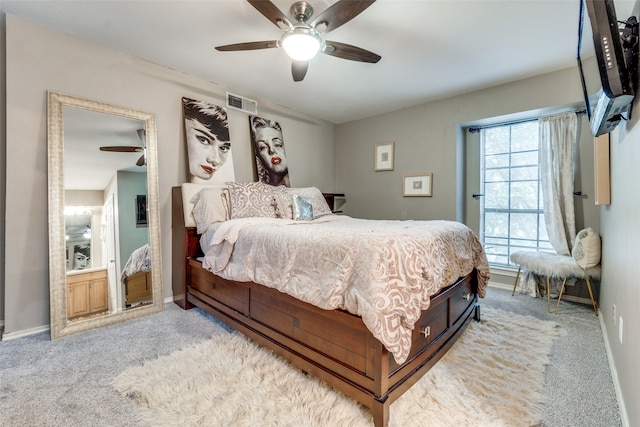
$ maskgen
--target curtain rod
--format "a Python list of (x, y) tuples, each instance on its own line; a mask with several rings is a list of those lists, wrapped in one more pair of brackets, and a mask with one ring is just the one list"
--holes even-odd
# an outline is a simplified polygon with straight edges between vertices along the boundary
[[(545, 117), (549, 117), (557, 114), (551, 114), (553, 115), (544, 116), (528, 119), (524, 119), (515, 121), (498, 123), (484, 126), (473, 127), (469, 127), (467, 132), (474, 133), (480, 132), (483, 129), (498, 127), (502, 126), (513, 125), (524, 123), (537, 120)], [(574, 113), (578, 115), (586, 114), (587, 110), (579, 110)], [(572, 111), (567, 111), (570, 112)]]

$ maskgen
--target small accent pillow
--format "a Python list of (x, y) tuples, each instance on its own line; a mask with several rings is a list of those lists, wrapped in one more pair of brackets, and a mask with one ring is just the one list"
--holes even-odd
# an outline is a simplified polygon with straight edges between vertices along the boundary
[(293, 219), (292, 197), (287, 193), (279, 194), (281, 193), (277, 193), (273, 195), (274, 199), (276, 212), (276, 217), (279, 218), (289, 219)]
[(295, 220), (314, 220), (313, 209), (313, 203), (311, 197), (300, 196), (295, 194), (293, 197), (293, 205), (294, 209), (293, 218)]
[(601, 253), (601, 240), (599, 234), (589, 227), (580, 231), (576, 236), (576, 240), (572, 249), (572, 255), (578, 265), (584, 269), (592, 268), (600, 263)]
[(230, 210), (230, 218), (262, 217), (277, 218), (274, 198), (274, 194), (284, 194), (286, 187), (282, 186), (274, 186), (259, 182), (240, 183), (232, 182), (227, 182)]
[(224, 202), (223, 193), (226, 189), (219, 187), (205, 187), (193, 196), (190, 201), (194, 206), (192, 212), (195, 222), (198, 234), (204, 233), (210, 224), (227, 220), (228, 218), (228, 211)]
[(326, 215), (333, 214), (327, 203), (321, 191), (316, 187), (309, 187), (305, 188), (289, 188), (285, 190), (292, 196), (296, 195), (305, 197), (309, 197), (312, 199), (313, 211), (313, 218), (318, 218)]

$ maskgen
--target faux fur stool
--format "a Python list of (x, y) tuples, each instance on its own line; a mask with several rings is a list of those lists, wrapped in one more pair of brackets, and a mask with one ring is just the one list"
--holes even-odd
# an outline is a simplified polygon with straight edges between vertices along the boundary
[(585, 279), (595, 314), (598, 315), (597, 308), (593, 295), (590, 278), (600, 279), (601, 275), (600, 258), (601, 241), (599, 235), (589, 227), (578, 232), (571, 256), (553, 254), (545, 252), (525, 251), (517, 251), (512, 253), (510, 257), (511, 261), (519, 266), (512, 294), (514, 296), (522, 268), (539, 276), (546, 277), (548, 308), (550, 313), (550, 282), (551, 278), (563, 280), (555, 311), (557, 313), (567, 278)]

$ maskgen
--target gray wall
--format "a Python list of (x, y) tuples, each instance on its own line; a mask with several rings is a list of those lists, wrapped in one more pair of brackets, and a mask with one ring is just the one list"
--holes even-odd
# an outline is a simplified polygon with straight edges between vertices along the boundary
[[(460, 126), (482, 123), (488, 118), (501, 117), (506, 120), (521, 117), (523, 112), (530, 114), (547, 114), (550, 107), (571, 108), (582, 99), (577, 68), (573, 68), (417, 106), (337, 126), (336, 135), (336, 166), (338, 190), (346, 192), (348, 201), (344, 208), (347, 215), (368, 218), (421, 219), (458, 219), (457, 168), (458, 156), (464, 156), (464, 132), (460, 131)], [(581, 127), (580, 156), (581, 165), (575, 186), (586, 194), (586, 199), (578, 200), (579, 220), (599, 229), (599, 211), (593, 204), (593, 155), (592, 140), (584, 123)], [(433, 173), (433, 197), (402, 197), (402, 175), (422, 172)], [(395, 167), (393, 171), (373, 172), (374, 144), (395, 140)], [(474, 189), (469, 184), (469, 197), (463, 198), (463, 203), (474, 203), (470, 196)]]
[[(600, 306), (608, 340), (623, 395), (630, 426), (640, 425), (640, 384), (640, 376), (638, 372), (638, 354), (640, 354), (640, 332), (637, 328), (640, 324), (640, 266), (638, 255), (640, 251), (640, 200), (638, 186), (640, 179), (640, 142), (639, 105), (635, 102), (633, 120), (613, 134), (610, 147), (611, 185), (611, 205), (602, 209), (601, 233), (603, 246), (602, 263), (603, 274), (600, 301)], [(622, 343), (619, 339), (620, 318), (622, 319), (623, 331)], [(618, 317), (614, 323), (613, 304), (616, 304)]]
[[(628, 417), (627, 425), (632, 426), (640, 425), (640, 383), (637, 360), (640, 353), (640, 332), (637, 328), (640, 323), (640, 264), (637, 257), (640, 252), (640, 198), (638, 188), (640, 180), (640, 98), (636, 96), (630, 121), (619, 126), (617, 130), (611, 134), (610, 157), (611, 179), (611, 205), (601, 209), (601, 229), (603, 249), (602, 258), (602, 266), (603, 272), (601, 293), (599, 302), (606, 331), (606, 338), (614, 361), (614, 376), (619, 380), (621, 393), (624, 397), (623, 407)], [(640, 13), (640, 2), (636, 2), (632, 14), (637, 17)], [(622, 343), (619, 339), (620, 324), (623, 324)], [(615, 303), (617, 310), (617, 317), (614, 322), (613, 309)]]
[[(640, 180), (640, 97), (636, 96), (630, 121), (624, 122), (611, 134), (610, 151), (611, 185), (611, 205), (601, 209), (601, 229), (603, 249), (602, 258), (603, 277), (599, 304), (606, 331), (606, 338), (614, 361), (614, 376), (619, 380), (620, 389), (624, 397), (623, 407), (628, 417), (626, 425), (633, 426), (640, 425), (640, 378), (638, 371), (638, 354), (640, 354), (640, 332), (637, 328), (640, 323), (640, 266), (638, 254), (640, 254), (640, 193), (637, 186)], [(640, 1), (636, 1), (632, 15), (636, 17), (640, 15)], [(614, 320), (613, 311), (614, 304), (617, 309), (617, 315)], [(622, 341), (618, 338), (622, 324)]]
[[(48, 225), (47, 217), (47, 134), (46, 91), (50, 90), (149, 112), (156, 114), (158, 140), (159, 192), (164, 288), (165, 297), (171, 297), (171, 221), (170, 188), (188, 180), (181, 99), (185, 96), (224, 105), (225, 87), (50, 30), (7, 14), (6, 19), (6, 175), (0, 176), (0, 183), (6, 179), (6, 189), (0, 197), (7, 205), (5, 220), (4, 256), (0, 261), (0, 269), (5, 266), (0, 292), (4, 299), (5, 333), (13, 334), (41, 328), (49, 324)], [(334, 125), (258, 99), (260, 115), (277, 120), (283, 128), (292, 185), (298, 187), (314, 185), (325, 191), (335, 191)], [(228, 109), (236, 181), (252, 181), (254, 176), (247, 114)]]
[[(345, 213), (354, 217), (409, 219), (456, 219), (459, 207), (456, 199), (458, 147), (465, 148), (458, 140), (464, 135), (459, 128), (460, 124), (481, 123), (486, 118), (502, 116), (509, 119), (519, 112), (547, 113), (552, 106), (571, 106), (582, 99), (577, 69), (567, 69), (540, 76), (337, 126), (336, 133), (336, 157), (337, 189), (347, 194)], [(637, 105), (633, 120), (613, 133), (612, 153), (612, 204), (608, 207), (594, 206), (593, 179), (593, 148), (585, 118), (581, 118), (580, 167), (576, 187), (586, 193), (586, 198), (578, 200), (577, 222), (601, 230), (603, 242), (603, 275), (600, 298), (601, 320), (606, 328), (606, 341), (612, 352), (613, 370), (624, 397), (630, 425), (640, 425), (640, 408), (629, 403), (640, 401), (640, 383), (637, 372), (637, 356), (640, 352), (640, 333), (633, 328), (640, 323), (640, 286), (638, 282), (640, 271), (637, 255), (640, 251), (640, 202), (636, 183), (640, 181), (640, 127), (637, 123), (639, 114)], [(402, 174), (433, 172), (433, 198), (402, 198)], [(396, 160), (394, 172), (373, 172), (373, 145), (386, 141), (396, 141)], [(623, 318), (625, 327), (623, 343), (618, 342), (617, 326), (613, 326), (612, 311), (613, 303)], [(513, 284), (513, 276), (501, 276), (492, 271), (492, 280)]]
[(147, 195), (147, 188), (146, 173), (142, 173), (123, 171), (117, 171), (117, 202), (116, 206), (117, 212), (118, 231), (119, 231), (118, 245), (120, 257), (119, 262), (121, 272), (133, 251), (149, 242), (148, 226), (136, 226), (136, 195)]

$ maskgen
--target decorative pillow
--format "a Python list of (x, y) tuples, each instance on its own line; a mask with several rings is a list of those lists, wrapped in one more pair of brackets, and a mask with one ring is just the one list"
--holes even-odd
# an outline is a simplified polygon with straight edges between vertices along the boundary
[(211, 223), (228, 220), (228, 212), (224, 202), (223, 196), (224, 188), (220, 187), (205, 187), (195, 194), (190, 201), (193, 205), (192, 211), (198, 234), (204, 233)]
[[(203, 189), (208, 188), (217, 188), (224, 189), (227, 187), (221, 186), (215, 186), (203, 184), (193, 183), (181, 183), (181, 188), (183, 204), (183, 209), (185, 225), (187, 227), (197, 227), (194, 217), (193, 212), (194, 205), (192, 201), (196, 194)], [(228, 218), (228, 213), (227, 214), (227, 220)]]
[(277, 193), (273, 195), (274, 199), (276, 212), (276, 217), (279, 218), (292, 219), (293, 217), (292, 197), (287, 193)]
[(289, 188), (285, 190), (292, 196), (296, 195), (305, 197), (309, 197), (312, 199), (313, 211), (313, 218), (318, 218), (326, 215), (333, 214), (320, 190), (316, 187), (308, 187), (306, 188)]
[(229, 194), (230, 215), (230, 219), (252, 217), (265, 217), (276, 218), (276, 211), (275, 207), (274, 194), (284, 194), (286, 187), (282, 186), (274, 186), (259, 182), (240, 183), (232, 182), (226, 182)]
[(572, 251), (572, 255), (578, 265), (584, 269), (591, 268), (599, 264), (601, 256), (601, 240), (599, 234), (589, 227), (580, 231), (577, 235)]
[(294, 220), (314, 220), (313, 209), (313, 203), (311, 197), (300, 196), (295, 194), (293, 197), (293, 206), (294, 210), (293, 217)]
[(226, 219), (230, 219), (230, 210), (229, 193), (228, 188), (223, 188), (222, 193), (222, 197), (224, 208), (226, 212)]

